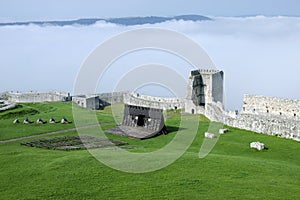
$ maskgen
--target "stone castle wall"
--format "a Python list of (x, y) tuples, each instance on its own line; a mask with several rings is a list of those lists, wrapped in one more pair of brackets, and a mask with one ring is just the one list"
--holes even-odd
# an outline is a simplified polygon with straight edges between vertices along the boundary
[(271, 97), (248, 95), (244, 95), (244, 101), (243, 108), (240, 115), (232, 116), (226, 115), (228, 116), (224, 119), (224, 123), (230, 126), (265, 134), (274, 135), (284, 138), (294, 139), (292, 140), (300, 141), (300, 119), (298, 115), (300, 106), (300, 100), (294, 100)]
[(128, 93), (124, 95), (124, 103), (127, 104), (139, 106), (148, 107), (166, 110), (169, 109), (180, 109), (184, 108), (185, 104), (185, 98), (169, 98), (159, 97), (155, 97), (144, 95), (140, 95), (136, 93)]
[(97, 94), (97, 95), (101, 101), (106, 102), (109, 104), (122, 103), (124, 102), (124, 95), (125, 95), (129, 92), (114, 92), (110, 93), (105, 93)]
[(244, 95), (244, 100), (243, 107), (241, 113), (243, 114), (247, 114), (260, 115), (273, 117), (274, 116), (280, 116), (284, 118), (289, 118), (293, 120), (295, 119), (298, 120), (300, 119), (300, 101), (298, 100), (285, 99), (281, 98), (273, 97), (260, 96), (248, 95)]
[(40, 102), (46, 102), (61, 101), (65, 101), (68, 96), (68, 93), (58, 92), (34, 92), (18, 93), (14, 93), (10, 92), (12, 93), (8, 93), (8, 100), (11, 102), (21, 103)]

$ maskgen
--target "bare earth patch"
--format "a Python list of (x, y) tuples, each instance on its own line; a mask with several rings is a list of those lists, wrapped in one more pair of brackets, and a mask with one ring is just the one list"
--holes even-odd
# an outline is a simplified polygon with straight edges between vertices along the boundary
[(28, 142), (23, 142), (19, 144), (32, 147), (44, 148), (46, 149), (67, 150), (78, 150), (82, 149), (103, 148), (110, 148), (118, 146), (118, 147), (123, 148), (129, 148), (128, 143), (121, 141), (111, 140), (104, 138), (98, 138), (86, 135), (82, 136), (68, 136), (45, 139), (36, 140)]

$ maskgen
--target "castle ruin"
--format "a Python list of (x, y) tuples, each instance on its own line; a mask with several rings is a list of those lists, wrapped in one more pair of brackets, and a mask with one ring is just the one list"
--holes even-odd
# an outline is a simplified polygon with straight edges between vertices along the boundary
[(118, 92), (87, 95), (71, 96), (66, 93), (53, 92), (45, 93), (7, 93), (9, 102), (34, 102), (57, 101), (68, 101), (73, 99), (73, 102), (80, 106), (91, 109), (100, 109), (108, 105), (116, 103), (122, 103), (126, 104), (124, 112), (125, 114), (122, 125), (124, 126), (137, 128), (148, 131), (151, 130), (152, 133), (148, 132), (145, 136), (139, 136), (140, 138), (147, 137), (155, 132), (156, 133), (162, 130), (160, 122), (159, 128), (151, 129), (148, 127), (153, 127), (150, 122), (153, 117), (149, 117), (149, 113), (159, 113), (164, 110), (173, 109), (182, 109), (184, 112), (194, 114), (203, 114), (212, 121), (222, 122), (227, 125), (260, 133), (268, 134), (300, 141), (300, 101), (273, 97), (245, 95), (243, 105), (240, 114), (225, 111), (223, 103), (223, 89), (224, 75), (223, 71), (208, 69), (199, 69), (191, 71), (187, 87), (187, 96), (184, 98), (168, 98), (143, 95), (133, 92)]

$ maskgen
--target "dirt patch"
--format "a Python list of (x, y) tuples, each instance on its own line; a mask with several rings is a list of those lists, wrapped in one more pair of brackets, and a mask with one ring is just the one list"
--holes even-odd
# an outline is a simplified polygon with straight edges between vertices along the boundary
[(47, 149), (66, 150), (74, 150), (87, 149), (100, 148), (117, 147), (115, 146), (122, 148), (129, 148), (128, 143), (121, 141), (111, 140), (104, 138), (99, 138), (86, 135), (82, 136), (69, 136), (59, 137), (48, 139), (44, 139), (36, 140), (28, 142), (24, 142), (20, 143), (22, 145)]

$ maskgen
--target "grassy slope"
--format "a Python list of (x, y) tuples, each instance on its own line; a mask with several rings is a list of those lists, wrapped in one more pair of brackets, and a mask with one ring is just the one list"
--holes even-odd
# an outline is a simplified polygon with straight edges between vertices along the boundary
[[(203, 140), (203, 134), (210, 123), (204, 119), (200, 123), (198, 134), (193, 143), (186, 153), (173, 164), (159, 171), (143, 174), (130, 174), (111, 169), (100, 163), (85, 150), (75, 151), (65, 151), (49, 150), (20, 146), (18, 142), (0, 144), (0, 199), (96, 199), (139, 199), (143, 198), (162, 199), (226, 199), (230, 198), (253, 199), (259, 198), (266, 199), (296, 199), (300, 194), (299, 184), (300, 166), (300, 144), (294, 141), (258, 134), (247, 131), (231, 128), (231, 132), (222, 136), (219, 140), (211, 153), (203, 159), (198, 159), (198, 153)], [(109, 135), (110, 138), (122, 140), (139, 147), (133, 151), (150, 151), (167, 144), (177, 132), (173, 132), (168, 135), (142, 141), (138, 140)], [(249, 148), (249, 142), (258, 140), (266, 144), (269, 149), (265, 151), (259, 152)], [(178, 114), (169, 111), (167, 124), (173, 126), (178, 124)], [(103, 122), (112, 120), (108, 109), (97, 113)], [(67, 108), (67, 104), (50, 104), (58, 109), (62, 107)], [(114, 124), (107, 124), (102, 128), (107, 129)], [(74, 131), (60, 135), (69, 135), (76, 134)], [(11, 131), (15, 128), (5, 128)], [(1, 124), (6, 120), (0, 120)], [(0, 134), (4, 133), (0, 128)]]

